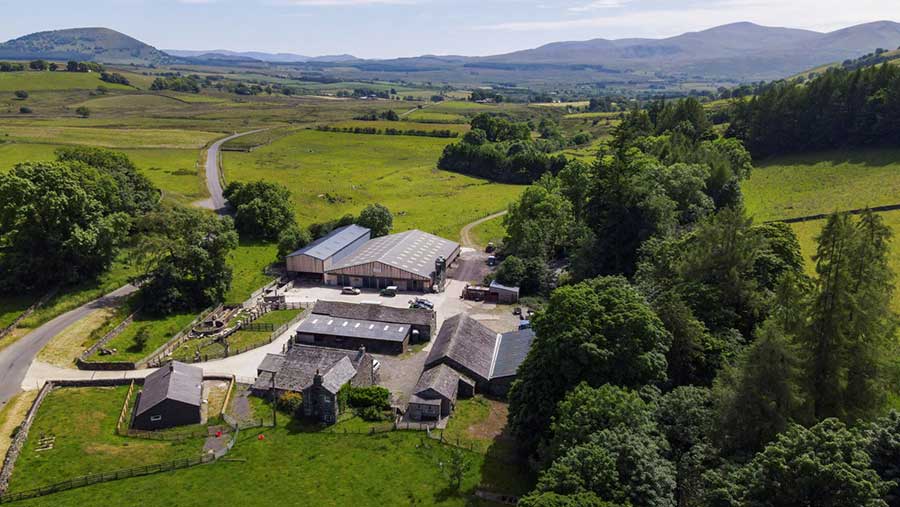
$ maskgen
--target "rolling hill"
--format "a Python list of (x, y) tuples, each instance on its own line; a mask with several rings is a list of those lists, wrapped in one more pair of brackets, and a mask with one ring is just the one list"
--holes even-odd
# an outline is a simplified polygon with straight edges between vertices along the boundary
[(0, 44), (0, 59), (17, 59), (21, 60), (38, 58), (60, 60), (95, 61), (116, 64), (159, 64), (172, 62), (172, 57), (161, 51), (138, 40), (116, 31), (106, 28), (76, 28), (34, 33)]

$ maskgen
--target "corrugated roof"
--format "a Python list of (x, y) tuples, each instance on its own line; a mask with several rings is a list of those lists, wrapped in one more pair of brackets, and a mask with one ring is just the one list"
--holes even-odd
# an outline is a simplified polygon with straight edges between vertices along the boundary
[(202, 401), (202, 392), (203, 372), (201, 368), (174, 361), (161, 367), (146, 377), (135, 414), (139, 415), (151, 409), (163, 401), (170, 399), (199, 407)]
[(460, 314), (445, 320), (426, 360), (426, 368), (435, 365), (445, 358), (449, 358), (469, 370), (475, 375), (486, 381), (490, 378), (491, 366), (498, 334), (465, 314)]
[(333, 265), (329, 272), (349, 267), (375, 262), (380, 262), (389, 266), (427, 278), (431, 277), (435, 269), (435, 260), (439, 257), (449, 258), (459, 247), (458, 243), (418, 230), (409, 230), (401, 233), (375, 238), (367, 242), (354, 252)]
[(429, 326), (433, 323), (434, 310), (420, 309), (398, 308), (378, 304), (325, 301), (320, 300), (315, 304), (312, 314), (329, 315), (334, 317), (413, 325)]
[(317, 334), (333, 336), (341, 336), (393, 342), (403, 342), (410, 333), (410, 326), (406, 324), (389, 323), (364, 320), (339, 318), (326, 315), (311, 314), (297, 328), (297, 333), (310, 334)]
[(362, 237), (370, 233), (370, 229), (354, 224), (336, 229), (327, 235), (314, 241), (305, 247), (294, 252), (288, 255), (288, 257), (302, 255), (306, 255), (321, 260), (327, 259)]
[(520, 330), (501, 334), (497, 348), (497, 352), (494, 359), (490, 377), (491, 379), (516, 375), (517, 370), (519, 366), (525, 359), (531, 347), (535, 335), (532, 329)]
[(520, 289), (519, 287), (507, 286), (500, 283), (495, 280), (490, 283), (489, 289), (491, 289), (513, 293), (517, 295), (519, 294)]

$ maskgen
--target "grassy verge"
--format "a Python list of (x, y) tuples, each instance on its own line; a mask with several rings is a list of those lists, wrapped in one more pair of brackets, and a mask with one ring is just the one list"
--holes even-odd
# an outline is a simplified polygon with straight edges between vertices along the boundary
[[(203, 438), (177, 443), (126, 438), (115, 435), (115, 427), (128, 387), (123, 386), (115, 388), (63, 388), (51, 392), (42, 405), (16, 466), (10, 486), (10, 491), (21, 491), (66, 480), (78, 476), (189, 457), (197, 457), (201, 453)], [(52, 449), (38, 451), (40, 436), (55, 437)], [(127, 499), (118, 504), (128, 504)], [(96, 503), (96, 498), (89, 503)]]
[[(162, 317), (152, 317), (140, 314), (136, 315), (133, 322), (124, 331), (109, 342), (105, 348), (118, 350), (115, 354), (107, 355), (94, 355), (90, 360), (100, 362), (117, 362), (122, 361), (135, 362), (142, 359), (172, 338), (198, 316), (194, 312), (185, 312)], [(143, 343), (139, 343), (139, 337), (144, 335), (148, 338)]]
[(35, 389), (30, 391), (25, 391), (11, 398), (0, 410), (0, 456), (5, 456), (18, 427), (25, 418), (27, 413), (38, 393)]
[[(37, 359), (61, 367), (72, 367), (75, 359), (117, 325), (128, 315), (127, 305), (123, 304), (116, 307), (101, 308), (94, 311), (84, 318), (68, 327), (55, 337), (39, 352)], [(123, 306), (125, 311), (121, 311)]]
[(270, 282), (272, 278), (264, 272), (265, 268), (276, 260), (277, 245), (263, 242), (242, 241), (237, 249), (233, 252), (229, 263), (233, 270), (233, 278), (231, 287), (226, 296), (225, 301), (231, 303), (240, 303), (244, 301), (255, 291)]
[(471, 229), (470, 234), (472, 240), (479, 246), (484, 247), (490, 242), (499, 245), (504, 239), (506, 234), (506, 230), (503, 224), (503, 216), (501, 216), (482, 223)]

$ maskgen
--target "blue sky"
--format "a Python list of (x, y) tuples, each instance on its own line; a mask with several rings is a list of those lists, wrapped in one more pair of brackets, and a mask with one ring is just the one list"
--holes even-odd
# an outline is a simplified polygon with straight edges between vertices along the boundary
[(678, 0), (227, 0), (35, 0), (25, 3), (0, 0), (6, 14), (0, 30), (0, 39), (6, 40), (36, 31), (81, 26), (103, 26), (119, 30), (159, 48), (258, 50), (312, 55), (350, 53), (361, 57), (378, 58), (432, 54), (486, 55), (528, 48), (552, 41), (634, 37), (663, 37), (737, 21), (749, 21), (772, 26), (786, 26), (826, 31), (860, 23), (884, 19), (900, 20), (896, 0)]

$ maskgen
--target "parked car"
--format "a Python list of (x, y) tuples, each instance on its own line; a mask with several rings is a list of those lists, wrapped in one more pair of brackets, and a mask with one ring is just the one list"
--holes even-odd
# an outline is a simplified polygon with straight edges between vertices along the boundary
[(515, 307), (513, 310), (513, 315), (517, 315), (518, 316), (522, 315), (522, 311), (521, 307)]
[(530, 329), (532, 326), (531, 327), (531, 322), (528, 320), (521, 320), (518, 327), (518, 330)]
[(493, 242), (489, 242), (485, 250), (486, 253), (493, 253), (496, 249), (496, 248)]
[(398, 289), (396, 286), (389, 286), (384, 288), (380, 290), (380, 295), (386, 297), (395, 297)]
[(430, 301), (426, 299), (417, 297), (409, 302), (410, 304), (410, 308), (416, 308), (434, 310), (434, 304)]
[(352, 287), (343, 287), (342, 291), (341, 293), (345, 295), (358, 295), (361, 293), (360, 289)]
[(377, 373), (381, 366), (381, 364), (378, 360), (374, 360), (373, 358), (373, 372)]
[(488, 256), (487, 261), (487, 265), (489, 266), (493, 266), (497, 265), (497, 261), (496, 256), (490, 255), (492, 256)]

